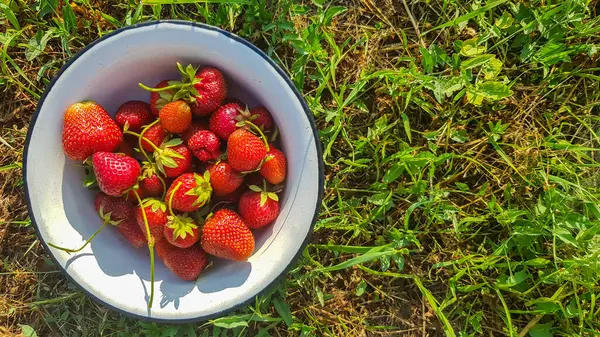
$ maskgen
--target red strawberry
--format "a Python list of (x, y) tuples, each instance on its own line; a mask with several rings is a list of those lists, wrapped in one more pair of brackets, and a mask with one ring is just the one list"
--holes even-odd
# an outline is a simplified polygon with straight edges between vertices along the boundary
[(285, 156), (281, 151), (270, 145), (270, 149), (266, 156), (265, 160), (259, 171), (262, 176), (270, 183), (276, 185), (281, 183), (285, 180), (286, 174), (287, 164)]
[(133, 218), (134, 210), (133, 206), (123, 198), (110, 196), (102, 192), (98, 192), (95, 199), (94, 204), (96, 211), (100, 212), (100, 208), (104, 214), (111, 213), (110, 219), (114, 221), (124, 220), (129, 218)]
[(225, 196), (230, 194), (234, 192), (237, 188), (241, 186), (244, 181), (244, 176), (235, 170), (226, 162), (219, 162), (209, 167), (210, 177), (210, 181), (213, 191), (216, 196)]
[(279, 213), (280, 209), (278, 197), (275, 193), (266, 191), (255, 185), (250, 186), (251, 191), (244, 193), (239, 200), (238, 207), (241, 217), (249, 228), (253, 229), (263, 227), (275, 221)]
[(181, 134), (181, 137), (186, 144), (187, 144), (189, 140), (193, 135), (199, 131), (204, 130), (209, 130), (208, 123), (204, 121), (194, 121), (190, 127), (186, 131)]
[[(150, 93), (150, 104), (151, 112), (156, 116), (158, 116), (160, 110), (163, 106), (171, 101), (173, 94), (172, 90), (165, 90), (167, 91), (153, 92)], [(171, 80), (163, 80), (154, 87), (157, 88), (163, 88), (169, 85), (168, 82)]]
[(204, 162), (218, 159), (220, 155), (220, 141), (218, 137), (213, 133), (207, 130), (202, 130), (197, 132), (189, 139), (188, 144), (189, 149), (191, 150), (195, 157)]
[(117, 148), (122, 141), (123, 136), (121, 131), (115, 121), (111, 118), (103, 107), (92, 101), (83, 101), (85, 102), (76, 103), (68, 107), (64, 115), (64, 122), (62, 136), (62, 142), (65, 153), (70, 159), (75, 160), (82, 161), (93, 154), (100, 151), (112, 152)]
[(176, 138), (162, 144), (159, 151), (155, 151), (154, 156), (158, 169), (166, 175), (166, 177), (171, 178), (177, 177), (192, 170), (192, 154), (186, 146), (181, 144), (182, 143), (181, 139)]
[(122, 153), (129, 156), (133, 157), (135, 156), (134, 147), (137, 147), (137, 139), (136, 139), (132, 137), (127, 137), (131, 135), (124, 135), (124, 139), (121, 143), (114, 151), (116, 153)]
[(106, 152), (96, 152), (92, 157), (92, 163), (100, 190), (109, 195), (114, 196), (120, 196), (128, 189), (132, 187), (136, 182), (141, 170), (139, 163), (133, 158), (125, 155)]
[(129, 218), (122, 221), (118, 226), (118, 230), (131, 244), (134, 248), (139, 248), (147, 244), (147, 239), (140, 229), (134, 218)]
[(198, 278), (208, 263), (207, 255), (199, 245), (194, 245), (188, 248), (179, 248), (169, 244), (169, 243), (164, 240), (156, 245), (157, 254), (163, 261), (166, 267), (183, 280), (188, 281), (193, 281)]
[(185, 216), (169, 216), (169, 223), (164, 228), (164, 237), (173, 245), (182, 248), (188, 248), (195, 244), (199, 239), (199, 227), (192, 218)]
[[(161, 241), (164, 237), (163, 232), (164, 228), (168, 222), (166, 205), (162, 202), (156, 199), (149, 198), (142, 201), (143, 211), (145, 213), (151, 235), (155, 241)], [(136, 209), (136, 220), (139, 228), (145, 236), (146, 234), (146, 228), (143, 217), (142, 210), (142, 206), (138, 206)]]
[(228, 141), (227, 150), (228, 162), (233, 168), (240, 172), (251, 171), (257, 168), (265, 157), (267, 152), (264, 143), (259, 137), (244, 129), (239, 129), (232, 133)]
[(253, 235), (238, 214), (233, 211), (226, 209), (220, 209), (210, 218), (206, 222), (203, 228), (201, 242), (202, 248), (209, 254), (222, 258), (240, 261), (246, 261), (253, 252), (255, 243)]
[(168, 131), (174, 133), (181, 133), (187, 130), (191, 126), (192, 120), (192, 116), (190, 106), (185, 102), (180, 100), (175, 102), (167, 103), (160, 111), (159, 116), (161, 125)]
[(150, 177), (145, 176), (140, 180), (139, 185), (140, 188), (143, 192), (144, 197), (160, 197), (163, 193), (165, 188), (159, 177), (156, 173), (151, 173)]
[(146, 103), (141, 101), (128, 101), (120, 106), (116, 114), (115, 120), (118, 125), (123, 128), (127, 122), (129, 125), (129, 129), (133, 131), (138, 132), (142, 129), (143, 126), (149, 124), (155, 119), (150, 110), (150, 106)]
[(191, 105), (193, 115), (201, 117), (207, 116), (218, 108), (227, 95), (227, 86), (222, 73), (218, 69), (211, 67), (203, 67), (196, 73), (195, 78), (200, 81), (193, 86), (198, 91), (199, 95), (195, 97), (197, 103)]
[(168, 190), (166, 196), (166, 200), (172, 200), (172, 208), (182, 212), (192, 212), (198, 209), (207, 203), (210, 199), (212, 191), (212, 188), (210, 184), (210, 174), (207, 170), (202, 177), (195, 173), (189, 173), (183, 174), (173, 181)]
[(260, 106), (261, 107), (256, 107), (250, 110), (251, 117), (250, 118), (251, 122), (260, 127), (264, 130), (271, 128), (273, 124), (273, 120), (268, 110), (264, 107)]
[(220, 107), (216, 112), (211, 115), (209, 122), (209, 126), (210, 130), (222, 139), (227, 140), (232, 133), (238, 128), (237, 124), (240, 120), (241, 113), (244, 109), (243, 106), (236, 103), (230, 103)]
[(167, 137), (167, 132), (159, 122), (146, 130), (143, 134), (144, 140), (142, 140), (142, 145), (143, 149), (147, 152), (154, 152), (154, 147), (150, 143), (154, 144), (157, 147), (159, 147)]

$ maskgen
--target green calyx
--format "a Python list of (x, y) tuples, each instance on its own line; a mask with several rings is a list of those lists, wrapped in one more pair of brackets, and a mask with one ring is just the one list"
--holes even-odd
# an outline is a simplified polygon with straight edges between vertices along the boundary
[(150, 208), (152, 212), (156, 212), (160, 209), (163, 213), (166, 212), (167, 208), (166, 204), (159, 200), (154, 198), (147, 198), (142, 201), (142, 205), (145, 210), (148, 206)]
[(173, 241), (179, 238), (184, 239), (189, 235), (194, 236), (194, 229), (198, 229), (198, 227), (192, 218), (185, 214), (181, 216), (169, 216), (167, 217), (169, 221), (167, 225), (169, 228), (173, 229)]
[(175, 159), (184, 159), (184, 156), (171, 148), (179, 145), (184, 142), (179, 138), (174, 138), (161, 144), (160, 148), (156, 148), (153, 154), (155, 161), (157, 169), (164, 175), (166, 175), (163, 167), (173, 168), (177, 168), (178, 165)]
[(197, 197), (193, 204), (196, 207), (200, 207), (204, 205), (209, 202), (212, 194), (212, 187), (210, 183), (210, 173), (207, 169), (203, 175), (199, 175), (194, 172), (194, 178), (196, 185), (195, 187), (186, 192), (186, 195), (195, 196)]
[(118, 225), (121, 223), (121, 220), (116, 221), (111, 219), (112, 213), (113, 212), (104, 213), (104, 208), (105, 207), (101, 206), (98, 212), (101, 218), (105, 223), (117, 226)]
[[(179, 100), (184, 100), (190, 103), (196, 103), (196, 97), (202, 96), (194, 87), (194, 85), (200, 83), (201, 79), (195, 77), (197, 69), (191, 65), (184, 67), (179, 63), (177, 63), (178, 69), (182, 76), (181, 81), (169, 81), (167, 86), (160, 88), (151, 88), (139, 82), (140, 87), (148, 91), (155, 92), (159, 92), (160, 98), (157, 102), (157, 108), (160, 108), (169, 102), (173, 102)], [(170, 93), (174, 91), (174, 95)]]
[(262, 188), (258, 186), (254, 185), (249, 185), (249, 189), (254, 192), (260, 193), (260, 205), (261, 207), (265, 205), (268, 199), (274, 200), (275, 201), (279, 201), (278, 196), (276, 193), (268, 191), (265, 186)]

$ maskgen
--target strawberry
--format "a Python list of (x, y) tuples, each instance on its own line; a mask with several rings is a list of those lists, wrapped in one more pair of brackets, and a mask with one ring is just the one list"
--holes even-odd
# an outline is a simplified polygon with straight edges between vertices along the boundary
[[(173, 91), (169, 90), (165, 90), (167, 91), (153, 92), (150, 93), (150, 105), (151, 111), (155, 116), (159, 116), (159, 112), (165, 104), (171, 102), (173, 95)], [(163, 80), (156, 85), (155, 88), (163, 88), (169, 85), (170, 80)]]
[(197, 82), (194, 86), (198, 93), (195, 97), (196, 103), (191, 105), (193, 115), (201, 117), (209, 115), (217, 109), (225, 98), (227, 94), (227, 86), (222, 73), (217, 69), (213, 67), (203, 67), (196, 73), (195, 78)]
[(267, 153), (265, 144), (259, 137), (244, 129), (239, 129), (232, 133), (228, 141), (227, 148), (228, 163), (236, 170), (242, 172), (255, 170), (260, 165)]
[(204, 130), (209, 130), (208, 123), (204, 121), (193, 121), (191, 126), (184, 132), (181, 135), (182, 140), (187, 144), (189, 140), (193, 135), (199, 131)]
[(167, 178), (177, 177), (184, 173), (191, 172), (192, 168), (192, 154), (186, 146), (182, 144), (181, 139), (177, 138), (164, 142), (158, 150), (153, 153), (158, 170), (163, 173)]
[(143, 172), (142, 176), (144, 177), (139, 181), (139, 187), (142, 191), (144, 197), (158, 197), (162, 196), (163, 192), (164, 192), (165, 188), (162, 183), (159, 176), (155, 173), (151, 173), (151, 176), (144, 176)]
[(146, 227), (144, 221), (142, 212), (145, 213), (151, 235), (155, 241), (161, 241), (164, 237), (163, 232), (164, 228), (168, 222), (167, 211), (166, 205), (158, 199), (149, 198), (142, 200), (143, 210), (141, 205), (136, 208), (136, 220), (139, 228), (145, 236), (146, 234)]
[(226, 162), (218, 162), (208, 168), (210, 175), (210, 182), (215, 196), (225, 196), (230, 194), (234, 192), (237, 188), (241, 186), (244, 181), (244, 176), (235, 170)]
[(192, 120), (192, 116), (190, 107), (185, 101), (178, 100), (164, 105), (159, 114), (160, 124), (168, 131), (174, 133), (181, 133), (187, 130), (191, 126)]
[(135, 248), (139, 248), (147, 244), (147, 239), (143, 232), (140, 229), (135, 219), (133, 218), (129, 218), (122, 221), (118, 226), (118, 230), (131, 244)]
[(250, 116), (251, 114), (250, 121), (264, 130), (270, 129), (273, 124), (273, 120), (270, 113), (265, 107), (260, 106), (254, 108), (250, 110)]
[(135, 156), (134, 147), (137, 147), (137, 139), (136, 139), (130, 135), (124, 135), (124, 139), (121, 143), (114, 151), (116, 153), (122, 153), (129, 156), (133, 157)]
[(280, 208), (277, 194), (262, 189), (255, 185), (250, 185), (250, 190), (242, 195), (238, 204), (238, 209), (242, 218), (248, 227), (252, 229), (260, 228), (270, 224), (277, 218)]
[(211, 116), (209, 122), (209, 126), (210, 130), (222, 139), (227, 140), (232, 133), (238, 128), (237, 124), (239, 121), (239, 117), (244, 109), (243, 106), (236, 103), (229, 103), (218, 108)]
[(143, 149), (147, 152), (154, 152), (155, 148), (151, 144), (151, 143), (158, 148), (162, 144), (167, 137), (167, 132), (161, 124), (157, 123), (149, 128), (142, 134), (145, 139), (142, 140), (142, 145)]
[(134, 211), (133, 206), (123, 198), (110, 196), (102, 192), (98, 192), (95, 199), (94, 204), (96, 211), (100, 212), (101, 208), (104, 214), (111, 213), (110, 219), (114, 221), (124, 220), (133, 217)]
[(143, 126), (149, 124), (155, 119), (151, 112), (150, 107), (147, 103), (140, 101), (128, 101), (121, 105), (117, 111), (115, 119), (117, 124), (122, 128), (128, 123), (129, 129), (137, 132), (141, 130)]
[(287, 164), (285, 156), (281, 151), (272, 146), (270, 146), (266, 156), (265, 160), (262, 165), (259, 172), (269, 183), (276, 185), (281, 183), (285, 180), (286, 174)]
[(93, 154), (100, 151), (112, 152), (117, 148), (122, 141), (123, 136), (121, 131), (115, 121), (111, 118), (103, 107), (92, 101), (83, 101), (85, 102), (76, 103), (68, 107), (65, 112), (62, 136), (62, 142), (65, 153), (70, 159), (75, 160), (82, 161)]
[(220, 209), (211, 217), (206, 222), (202, 231), (201, 244), (203, 249), (209, 254), (222, 258), (240, 261), (246, 261), (253, 252), (255, 244), (253, 235), (239, 215), (233, 211), (226, 209)]
[(166, 200), (172, 200), (172, 208), (182, 212), (192, 212), (198, 209), (207, 203), (210, 199), (212, 192), (212, 188), (210, 182), (210, 174), (207, 170), (202, 177), (195, 173), (189, 173), (183, 174), (173, 181), (168, 190), (166, 196)]
[(175, 246), (182, 248), (188, 248), (195, 244), (199, 239), (199, 227), (192, 218), (185, 216), (169, 216), (169, 223), (164, 228), (164, 236), (168, 242)]
[(136, 182), (141, 170), (139, 163), (133, 158), (125, 155), (106, 152), (96, 152), (92, 157), (92, 164), (100, 190), (109, 195), (114, 196), (119, 196), (134, 185)]
[(208, 263), (208, 257), (202, 248), (198, 244), (188, 248), (180, 248), (173, 246), (164, 240), (156, 244), (157, 255), (162, 259), (165, 266), (181, 279), (185, 281), (193, 281), (198, 278)]
[(207, 130), (202, 130), (197, 132), (189, 139), (188, 144), (189, 149), (191, 150), (195, 157), (204, 162), (218, 159), (220, 155), (220, 141), (218, 137), (213, 133)]

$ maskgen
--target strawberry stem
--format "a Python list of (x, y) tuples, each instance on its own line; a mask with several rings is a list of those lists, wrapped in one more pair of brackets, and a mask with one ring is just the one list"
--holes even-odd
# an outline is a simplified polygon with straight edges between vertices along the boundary
[(182, 182), (179, 182), (175, 187), (169, 197), (168, 204), (167, 204), (169, 212), (171, 216), (175, 217), (175, 214), (173, 213), (172, 206), (172, 201), (175, 194), (179, 187), (181, 186)]
[(196, 83), (190, 82), (192, 83), (187, 83), (175, 84), (164, 87), (159, 88), (155, 88), (149, 87), (140, 82), (140, 83), (137, 84), (143, 89), (152, 92), (158, 92), (176, 89), (181, 88), (190, 87), (194, 85)]
[(144, 206), (140, 197), (138, 193), (134, 189), (134, 193), (139, 204), (142, 210), (142, 217), (144, 222), (147, 238), (149, 251), (150, 255), (151, 275), (151, 288), (149, 301), (148, 308), (152, 308), (153, 299), (154, 295), (154, 249), (153, 251), (154, 245), (154, 241), (151, 235), (150, 236), (150, 231), (148, 222)]
[(161, 174), (156, 174), (156, 175), (160, 181), (162, 185), (163, 189), (163, 193), (161, 199), (164, 200), (166, 195), (167, 190), (165, 181), (164, 180), (160, 175)]
[(76, 249), (71, 249), (58, 246), (51, 243), (48, 243), (48, 245), (56, 249), (58, 249), (64, 251), (68, 253), (75, 253), (80, 251), (86, 247), (92, 240), (95, 236), (103, 230), (109, 222), (108, 220), (104, 220), (103, 224), (102, 225), (97, 231), (92, 234), (80, 248)]
[(243, 123), (249, 125), (258, 132), (265, 145), (266, 151), (269, 152), (270, 150), (270, 148), (266, 137), (262, 130), (256, 125), (255, 124), (247, 120)]
[(152, 163), (149, 158), (149, 157), (144, 149), (142, 145), (142, 140), (145, 139), (147, 143), (151, 144), (153, 146), (154, 144), (144, 137), (144, 135), (149, 128), (150, 128), (159, 122), (159, 118), (153, 122), (145, 126), (142, 130), (139, 136), (138, 141), (138, 145), (140, 149), (140, 150), (149, 163)]

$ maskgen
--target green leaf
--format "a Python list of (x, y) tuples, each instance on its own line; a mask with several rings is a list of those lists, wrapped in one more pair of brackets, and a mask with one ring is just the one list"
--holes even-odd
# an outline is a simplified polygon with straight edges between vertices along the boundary
[(469, 87), (467, 91), (467, 98), (468, 102), (476, 106), (480, 106), (483, 102), (484, 99), (491, 101), (497, 101), (503, 98), (508, 97), (512, 95), (512, 91), (508, 87), (508, 86), (500, 82), (491, 81)]
[(262, 189), (259, 187), (255, 185), (251, 185), (250, 184), (249, 189), (255, 192), (262, 192)]
[(44, 51), (49, 40), (55, 36), (55, 30), (51, 28), (44, 33), (40, 30), (29, 40), (26, 46), (25, 56), (28, 61), (33, 61), (37, 57)]
[(384, 256), (389, 256), (397, 253), (393, 250), (389, 250), (379, 251), (375, 248), (374, 251), (369, 252), (343, 262), (333, 266), (318, 268), (313, 271), (316, 272), (326, 272), (340, 270), (348, 268), (358, 264), (360, 264), (371, 261), (376, 260)]
[(485, 55), (481, 55), (474, 57), (473, 57), (461, 63), (461, 70), (465, 70), (470, 69), (481, 66), (489, 62), (490, 62), (491, 59), (495, 58), (495, 55), (491, 54), (483, 54)]
[[(161, 156), (160, 159), (160, 163), (165, 166), (169, 168), (177, 168), (178, 166), (174, 159), (170, 157)], [(160, 167), (159, 168), (160, 170)]]
[(275, 201), (279, 201), (278, 195), (272, 192), (268, 192), (270, 193), (267, 193), (268, 198), (269, 198)]
[(576, 247), (580, 247), (570, 231), (564, 228), (563, 228), (558, 227), (553, 230), (554, 235), (564, 242), (568, 244), (572, 245)]
[[(173, 147), (182, 144), (183, 142), (181, 138), (174, 138), (166, 142), (165, 142), (160, 146), (164, 148), (169, 147)], [(182, 156), (181, 158), (183, 158)]]
[(276, 310), (285, 323), (288, 327), (292, 325), (293, 324), (293, 320), (292, 313), (291, 313), (289, 305), (285, 302), (276, 297), (272, 298), (272, 302)]
[(356, 289), (355, 294), (357, 296), (362, 296), (366, 290), (367, 284), (363, 278), (359, 284)]
[(514, 19), (510, 13), (506, 11), (504, 11), (502, 16), (501, 17), (496, 19), (495, 24), (498, 28), (502, 29), (506, 29), (510, 27), (513, 23)]
[(460, 51), (460, 55), (465, 56), (473, 56), (485, 53), (487, 50), (487, 46), (483, 45), (478, 45), (478, 38), (476, 37), (474, 38), (463, 41), (462, 46)]
[(239, 316), (229, 316), (216, 319), (211, 321), (212, 324), (216, 327), (218, 327), (228, 329), (232, 329), (238, 327), (248, 327), (247, 316), (245, 315), (241, 315)]
[(39, 8), (39, 14), (40, 18), (42, 18), (46, 15), (51, 13), (57, 8), (58, 4), (58, 0), (39, 0), (39, 5), (38, 10)]
[(503, 62), (494, 57), (483, 67), (484, 77), (486, 80), (490, 80), (495, 78), (501, 71), (503, 67)]
[(262, 193), (260, 195), (260, 205), (261, 207), (264, 206), (268, 198), (267, 195), (268, 194)]
[(405, 262), (405, 259), (403, 255), (401, 254), (395, 254), (391, 256), (392, 259), (396, 264), (399, 271), (403, 270)]
[(12, 25), (16, 30), (20, 30), (21, 29), (18, 21), (14, 13), (10, 7), (3, 3), (0, 3), (0, 8), (3, 12), (5, 16)]
[(408, 138), (410, 144), (412, 141), (412, 136), (410, 124), (408, 117), (404, 112), (403, 114), (402, 112), (401, 117), (403, 121), (404, 130)]
[(441, 25), (437, 26), (430, 30), (422, 34), (426, 34), (429, 32), (440, 29), (459, 25), (460, 24), (480, 15), (481, 14), (486, 12), (508, 1), (509, 0), (498, 0), (489, 3), (479, 8), (461, 16), (453, 20), (447, 22)]
[(386, 172), (383, 178), (383, 182), (386, 183), (390, 183), (396, 180), (400, 177), (404, 170), (404, 166), (403, 163), (397, 162), (392, 165)]
[(459, 182), (455, 182), (455, 185), (460, 189), (458, 190), (464, 191), (468, 191), (470, 190), (468, 185), (464, 183)]
[(510, 276), (509, 277), (503, 276), (500, 277), (497, 284), (497, 287), (501, 289), (505, 289), (513, 287), (523, 282), (528, 279), (530, 276), (526, 269), (521, 271), (517, 272)]
[(324, 25), (329, 25), (334, 17), (348, 10), (347, 9), (347, 8), (340, 6), (332, 6), (328, 8), (323, 16), (323, 21), (322, 21)]
[(117, 19), (103, 12), (100, 12), (101, 16), (108, 22), (117, 28), (120, 28), (122, 25)]
[(552, 329), (552, 324), (546, 323), (542, 324), (538, 323), (533, 327), (529, 330), (529, 335), (532, 337), (553, 337), (553, 335), (551, 331)]
[(72, 8), (66, 0), (62, 7), (63, 18), (67, 32), (71, 32), (73, 29), (77, 27), (77, 21), (74, 13)]
[(35, 331), (31, 326), (27, 325), (18, 324), (21, 329), (21, 333), (25, 336), (23, 337), (37, 337), (37, 333)]

